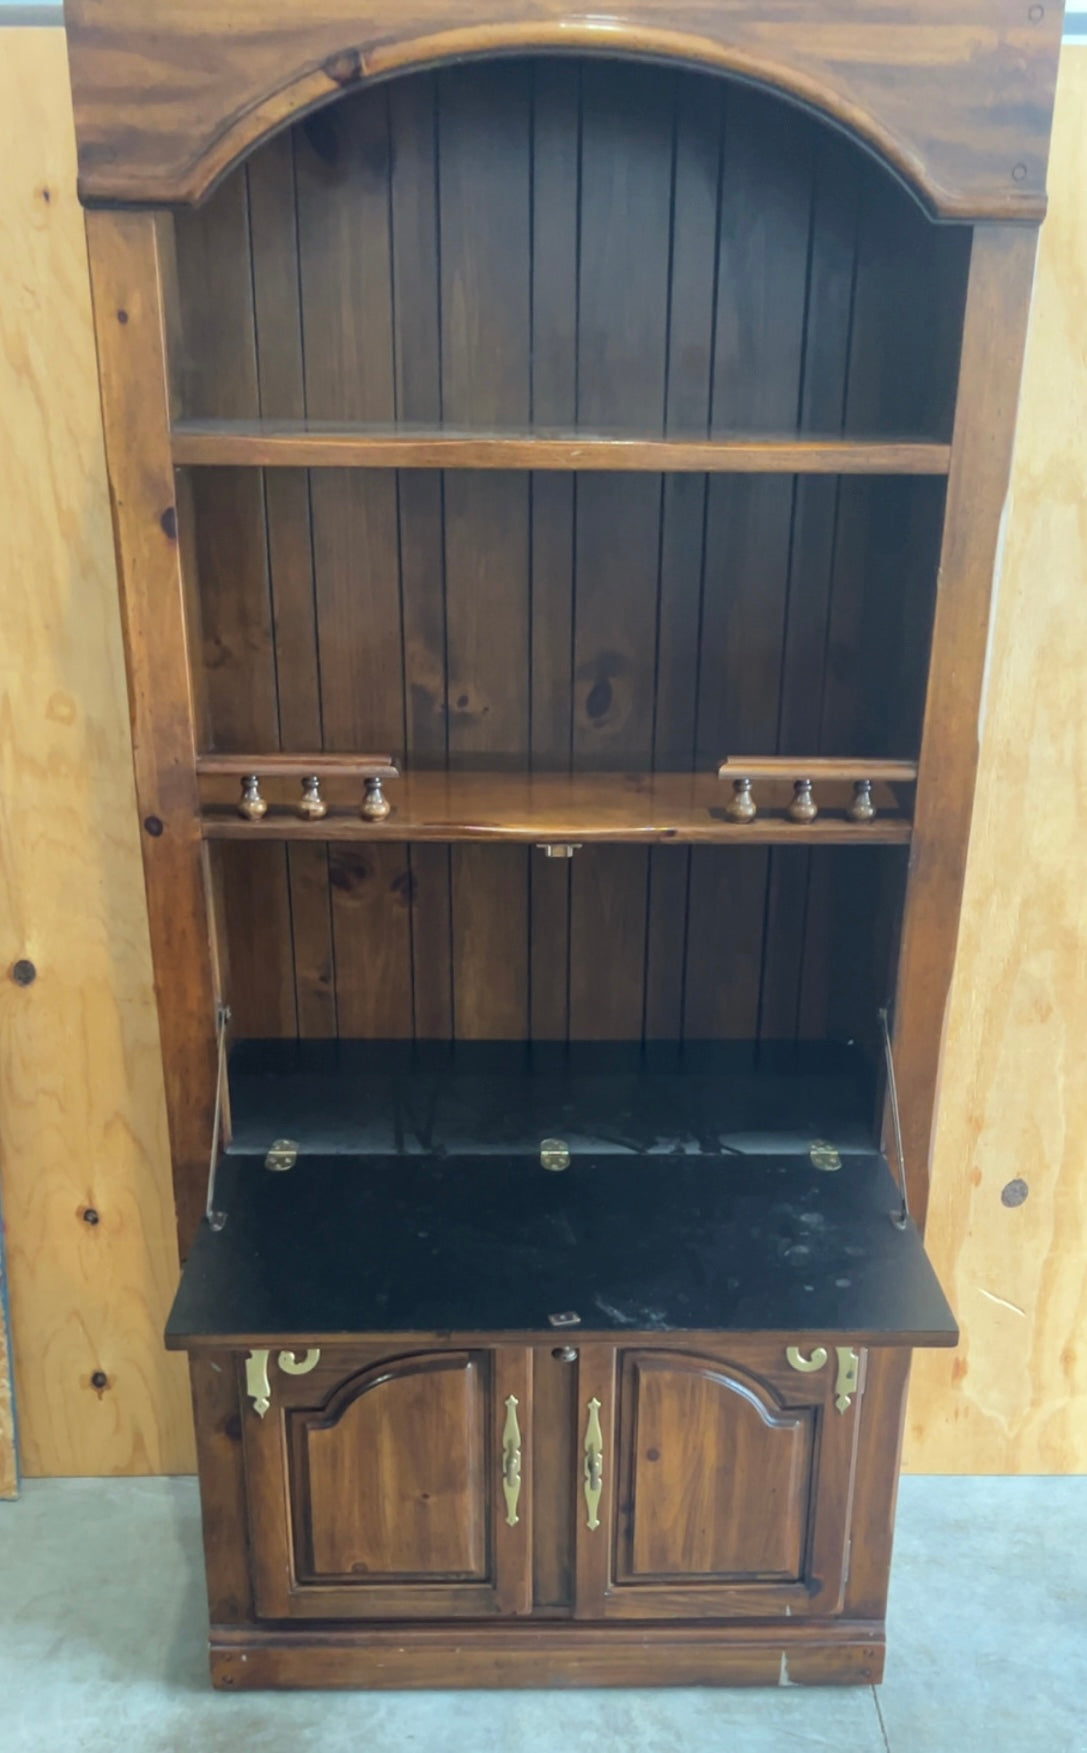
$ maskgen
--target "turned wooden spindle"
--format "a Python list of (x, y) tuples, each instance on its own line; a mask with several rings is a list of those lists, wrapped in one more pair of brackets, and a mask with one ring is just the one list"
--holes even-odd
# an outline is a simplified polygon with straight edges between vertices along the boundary
[(248, 821), (258, 821), (266, 815), (268, 806), (260, 792), (260, 782), (257, 774), (249, 774), (242, 778), (242, 795), (237, 807), (240, 815)]
[(306, 820), (320, 820), (326, 816), (328, 805), (321, 797), (319, 776), (309, 775), (302, 779), (302, 796), (297, 807), (299, 816)]
[(814, 821), (818, 814), (818, 808), (813, 799), (811, 779), (802, 779), (794, 780), (794, 793), (787, 812), (791, 820), (800, 824), (808, 824)]
[(872, 781), (865, 779), (854, 781), (852, 799), (847, 809), (849, 819), (858, 823), (867, 823), (874, 819), (877, 812), (872, 799)]
[(748, 823), (756, 819), (757, 807), (753, 798), (751, 780), (746, 777), (738, 777), (733, 780), (733, 795), (726, 807), (726, 814), (730, 820), (741, 823)]
[(379, 821), (388, 817), (391, 807), (383, 792), (381, 777), (370, 777), (365, 780), (363, 798), (360, 810), (362, 817), (369, 821)]

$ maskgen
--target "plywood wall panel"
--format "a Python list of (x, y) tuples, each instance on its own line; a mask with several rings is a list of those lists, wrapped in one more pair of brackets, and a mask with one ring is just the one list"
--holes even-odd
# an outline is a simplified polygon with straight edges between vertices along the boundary
[[(28, 1475), (187, 1471), (193, 1460), (185, 1364), (163, 1352), (160, 1337), (177, 1270), (164, 1103), (140, 857), (108, 497), (102, 449), (82, 214), (75, 200), (75, 158), (63, 33), (47, 28), (4, 30), (0, 69), (0, 466), (4, 504), (0, 527), (0, 1153), (22, 1461)], [(33, 961), (38, 978), (23, 988), (8, 976), (17, 957)]]
[(957, 965), (946, 1030), (927, 1243), (962, 1325), (962, 1343), (954, 1355), (918, 1357), (909, 1404), (906, 1459), (912, 1471), (1049, 1473), (1087, 1471), (1087, 1098), (1087, 813), (1087, 718), (1083, 706), (1087, 665), (1087, 252), (1087, 49), (1068, 48), (1061, 68), (1050, 174), (1051, 208), (1041, 238), (1003, 560), (993, 625), (980, 769)]

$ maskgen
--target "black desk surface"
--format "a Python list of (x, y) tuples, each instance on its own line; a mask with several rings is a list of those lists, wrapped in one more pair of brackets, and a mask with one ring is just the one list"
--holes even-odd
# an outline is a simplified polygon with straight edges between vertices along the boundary
[(897, 1190), (882, 1157), (872, 1151), (846, 1156), (838, 1172), (818, 1172), (805, 1155), (700, 1156), (579, 1155), (563, 1173), (546, 1172), (536, 1156), (307, 1156), (287, 1173), (271, 1173), (256, 1156), (228, 1156), (220, 1171), (219, 1203), (229, 1218), (218, 1234), (201, 1225), (166, 1331), (170, 1346), (325, 1341), (379, 1333), (554, 1334), (549, 1315), (576, 1311), (582, 1335), (714, 1330), (848, 1337), (863, 1343), (954, 1344), (956, 1325), (914, 1227), (896, 1228)]

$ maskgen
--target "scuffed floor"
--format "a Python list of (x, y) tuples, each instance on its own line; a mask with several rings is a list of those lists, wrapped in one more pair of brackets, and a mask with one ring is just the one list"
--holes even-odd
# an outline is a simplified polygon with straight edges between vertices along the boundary
[(207, 1681), (199, 1519), (195, 1483), (189, 1480), (30, 1482), (20, 1502), (0, 1505), (0, 1748), (5, 1753), (240, 1753), (341, 1753), (486, 1753), (877, 1753), (1087, 1753), (1087, 1479), (911, 1479), (903, 1480), (890, 1613), (888, 1675), (881, 1689), (749, 1691), (704, 1690), (373, 1694), (214, 1694)]

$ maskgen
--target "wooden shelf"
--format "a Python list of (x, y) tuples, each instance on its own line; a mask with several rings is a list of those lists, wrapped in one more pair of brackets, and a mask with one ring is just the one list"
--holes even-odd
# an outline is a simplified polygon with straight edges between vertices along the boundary
[(222, 466), (603, 471), (947, 475), (951, 448), (943, 443), (906, 439), (872, 439), (814, 435), (694, 434), (657, 437), (627, 433), (557, 430), (478, 432), (437, 427), (340, 425), (291, 421), (180, 420), (172, 430), (172, 455), (176, 465)]
[[(447, 773), (443, 771), (407, 773), (385, 788), (392, 812), (380, 823), (362, 820), (350, 787), (328, 785), (329, 815), (317, 822), (301, 820), (275, 780), (264, 788), (270, 806), (262, 820), (251, 822), (238, 816), (232, 791), (220, 780), (201, 778), (205, 839), (432, 842), (481, 841), (533, 844), (666, 843), (714, 843), (901, 844), (909, 841), (912, 827), (888, 785), (878, 779), (872, 794), (879, 813), (871, 823), (854, 823), (845, 817), (851, 786), (829, 780), (820, 789), (820, 814), (812, 824), (796, 824), (784, 813), (792, 789), (788, 779), (768, 780), (756, 820), (749, 824), (730, 822), (725, 813), (729, 792), (714, 775), (594, 773), (560, 774)], [(271, 764), (252, 757), (257, 772), (271, 772)], [(781, 772), (802, 771), (802, 763), (784, 762)], [(861, 770), (877, 777), (881, 764), (874, 761)]]

